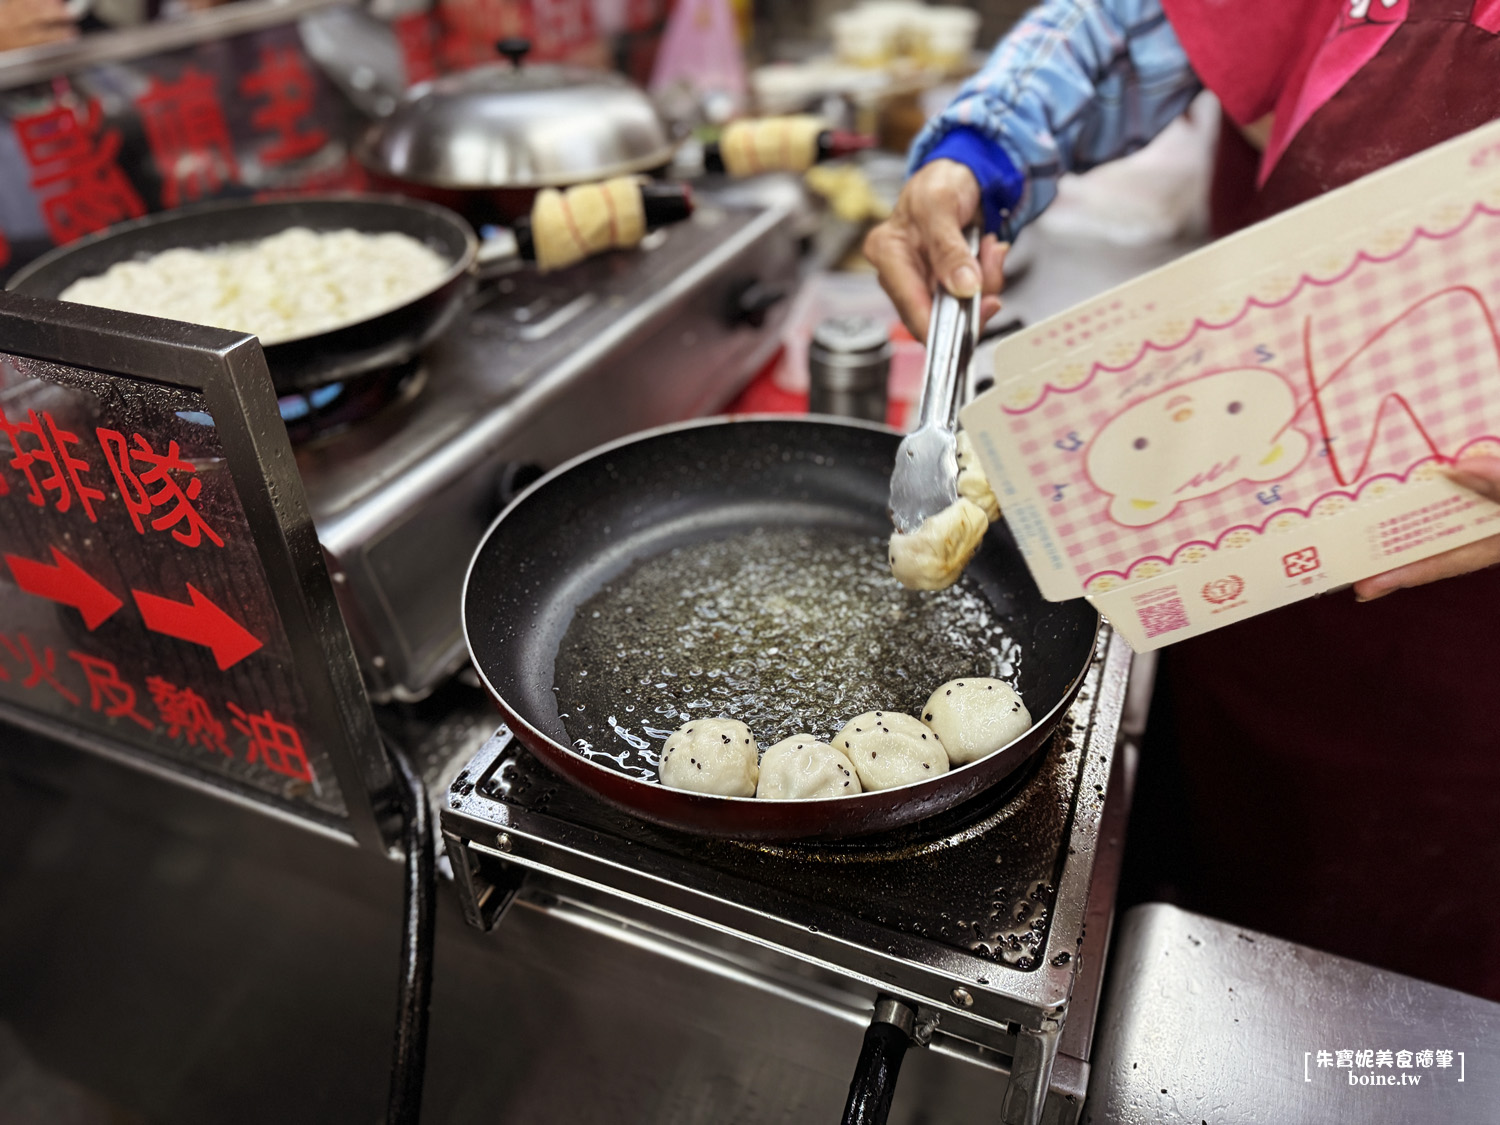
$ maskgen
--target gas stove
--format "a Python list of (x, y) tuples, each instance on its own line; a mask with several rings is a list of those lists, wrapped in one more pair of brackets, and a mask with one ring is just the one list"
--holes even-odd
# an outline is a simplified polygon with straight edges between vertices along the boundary
[(895, 996), (917, 1009), (920, 1042), (989, 1067), (1005, 1078), (1000, 1122), (1076, 1121), (1087, 1082), (1089, 1045), (1111, 915), (1125, 802), (1115, 790), (1125, 783), (1113, 766), (1130, 664), (1129, 648), (1105, 628), (1083, 689), (1047, 749), (1024, 776), (947, 813), (891, 834), (832, 843), (775, 845), (704, 839), (650, 826), (553, 777), (503, 731), (492, 737), (450, 784), (440, 821), (467, 918), (476, 928), (491, 929), (515, 902), (592, 917), (595, 924), (727, 965), (820, 1005), (867, 1017), (877, 995)]
[[(360, 380), (375, 410), (359, 418), (359, 393), (280, 404), (302, 441), (296, 453), (309, 505), (369, 691), (376, 701), (421, 699), (465, 661), (458, 607), (465, 568), (487, 525), (516, 492), (543, 471), (593, 446), (637, 430), (714, 411), (726, 404), (776, 351), (779, 325), (798, 270), (794, 207), (786, 202), (707, 201), (688, 221), (653, 233), (638, 250), (599, 258), (553, 275), (539, 275), (530, 266), (482, 280), (462, 314), (413, 369)], [(314, 436), (319, 412), (338, 428)]]

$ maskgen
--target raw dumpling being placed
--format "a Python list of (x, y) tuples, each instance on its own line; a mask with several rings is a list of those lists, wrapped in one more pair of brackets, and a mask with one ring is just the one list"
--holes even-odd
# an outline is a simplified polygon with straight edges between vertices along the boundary
[(966, 565), (978, 549), (989, 524), (985, 511), (971, 500), (962, 497), (953, 504), (925, 520), (917, 530), (911, 533), (894, 532), (890, 538), (889, 559), (893, 575), (907, 588), (923, 590), (944, 589), (956, 582)]
[(956, 436), (956, 458), (959, 471), (957, 479), (958, 496), (969, 500), (984, 511), (988, 520), (993, 522), (999, 519), (1001, 514), (1000, 504), (985, 475), (967, 431), (959, 430)]
[(808, 734), (799, 734), (772, 745), (762, 754), (756, 797), (773, 799), (808, 799), (855, 795), (862, 791), (861, 781), (844, 753)]
[(834, 738), (832, 747), (843, 752), (854, 765), (864, 790), (887, 789), (936, 776), (949, 770), (949, 760), (938, 735), (920, 721), (908, 715), (888, 711), (866, 712), (849, 721)]
[(977, 760), (1009, 744), (1031, 727), (1033, 721), (1020, 697), (1008, 684), (995, 678), (966, 678), (946, 683), (933, 692), (922, 711), (922, 719), (939, 736), (952, 764), (959, 765)]
[(659, 769), (662, 784), (669, 787), (716, 795), (746, 797), (755, 796), (758, 778), (758, 747), (748, 728), (741, 722), (725, 719), (700, 719), (689, 721), (668, 737), (661, 754)]

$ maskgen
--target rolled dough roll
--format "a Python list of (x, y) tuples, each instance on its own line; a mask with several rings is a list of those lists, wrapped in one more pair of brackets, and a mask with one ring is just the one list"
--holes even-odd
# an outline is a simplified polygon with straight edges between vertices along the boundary
[(787, 172), (802, 172), (816, 164), (818, 135), (828, 127), (821, 118), (809, 114), (736, 121), (725, 127), (720, 137), (720, 152), (727, 174), (736, 178), (774, 171)]

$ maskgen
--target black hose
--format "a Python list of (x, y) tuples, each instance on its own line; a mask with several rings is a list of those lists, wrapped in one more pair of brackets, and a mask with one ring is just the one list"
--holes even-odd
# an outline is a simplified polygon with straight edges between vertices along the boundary
[(424, 1080), (433, 966), (435, 915), (435, 859), (427, 792), (424, 782), (401, 751), (388, 743), (387, 748), (395, 765), (401, 791), (404, 819), (403, 842), (405, 857), (404, 916), (396, 1024), (386, 1118), (387, 1125), (415, 1125), (419, 1121)]
[(877, 1003), (873, 1020), (866, 1031), (842, 1119), (842, 1125), (885, 1125), (889, 1114), (902, 1061), (912, 1038), (915, 1014), (911, 1008), (891, 998), (882, 997)]

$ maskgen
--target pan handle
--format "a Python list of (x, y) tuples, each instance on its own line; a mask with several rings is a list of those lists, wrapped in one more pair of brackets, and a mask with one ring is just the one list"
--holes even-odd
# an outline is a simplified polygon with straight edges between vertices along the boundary
[(877, 1001), (872, 1020), (866, 1032), (842, 1118), (842, 1125), (885, 1125), (890, 1110), (896, 1083), (904, 1056), (914, 1037), (916, 1013), (909, 1005), (890, 997), (882, 996)]

